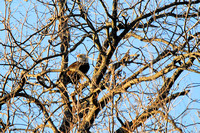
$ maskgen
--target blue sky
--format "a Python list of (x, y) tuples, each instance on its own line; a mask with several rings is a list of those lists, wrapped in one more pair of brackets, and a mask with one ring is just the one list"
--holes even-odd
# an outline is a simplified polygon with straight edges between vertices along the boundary
[[(11, 17), (11, 27), (13, 28), (13, 32), (18, 41), (23, 42), (28, 36), (32, 34), (43, 25), (45, 25), (48, 21), (49, 17), (51, 17), (51, 9), (36, 4), (30, 1), (26, 2), (22, 0), (21, 1), (13, 0), (11, 8), (12, 12)], [(173, 110), (171, 110), (169, 114), (176, 117), (183, 111), (192, 100), (198, 100), (199, 98), (200, 91), (199, 87), (186, 88), (189, 83), (192, 86), (198, 84), (200, 79), (200, 75), (185, 71), (181, 76), (176, 82), (178, 83), (174, 85), (173, 93), (181, 91), (185, 89), (190, 89), (188, 96), (180, 97), (173, 101), (174, 104), (168, 106), (174, 106)], [(162, 80), (155, 81), (155, 86), (152, 84), (148, 86), (149, 82), (142, 83), (133, 87), (128, 90), (132, 91), (136, 91), (136, 94), (141, 94), (139, 93), (146, 89), (147, 91), (152, 93), (156, 91), (156, 88), (153, 88), (157, 85), (162, 85)], [(193, 111), (186, 115), (182, 121), (184, 123), (189, 123), (195, 120), (199, 122), (199, 117), (198, 111), (200, 107), (198, 101), (190, 104), (189, 108), (197, 108), (197, 110)], [(39, 57), (45, 57), (49, 54), (46, 49), (48, 49), (48, 41), (51, 37), (46, 37), (37, 48), (32, 55), (36, 58)], [(89, 49), (93, 46), (93, 42), (88, 39), (84, 41), (83, 45), (79, 46), (73, 53), (69, 55), (69, 65), (76, 60), (75, 55), (79, 53), (85, 53), (86, 49), (84, 45)], [(149, 56), (149, 53), (154, 52), (152, 47), (146, 45), (148, 44), (137, 39), (130, 39), (130, 44), (140, 45), (147, 50), (145, 53), (147, 57), (154, 56), (153, 54)], [(92, 65), (95, 65), (98, 52), (96, 52), (96, 49), (92, 49), (89, 55), (91, 59), (89, 61), (91, 68), (88, 74), (91, 77), (94, 69)], [(122, 54), (127, 52), (129, 48), (132, 55), (139, 52), (127, 44), (127, 46), (120, 47), (118, 51)], [(59, 69), (61, 60), (58, 56), (58, 58), (51, 60), (49, 64), (52, 66), (48, 68)], [(92, 19), (100, 22), (105, 20), (104, 16), (104, 12), (100, 6), (96, 5), (98, 8), (98, 10), (101, 15), (96, 18), (91, 16)], [(48, 94), (44, 94), (40, 99), (45, 98), (51, 101), (60, 100), (59, 94), (54, 94), (47, 98)], [(139, 108), (135, 99), (130, 99), (134, 101), (132, 102), (124, 101), (125, 104), (121, 105), (121, 109), (127, 109), (125, 105), (130, 106), (135, 106)], [(79, 40), (74, 37), (82, 37), (83, 33), (77, 30), (72, 37), (72, 44)], [(32, 39), (25, 44), (33, 43), (33, 45), (25, 48), (29, 50), (33, 48), (39, 39), (37, 36)], [(4, 1), (0, 1), (0, 5), (3, 5), (0, 11), (0, 21), (5, 16)], [(0, 42), (6, 42), (6, 31), (0, 31)], [(128, 77), (132, 74), (131, 71), (135, 66), (124, 67), (124, 70), (127, 74)], [(52, 55), (59, 52), (59, 46), (52, 48), (49, 52), (50, 55)], [(63, 117), (58, 110), (53, 118), (59, 123), (61, 121), (56, 117)], [(42, 87), (34, 87), (37, 93), (34, 92), (34, 94), (40, 93)], [(0, 68), (6, 70), (1, 73), (3, 76), (8, 68), (8, 67), (1, 65)], [(33, 63), (30, 58), (27, 58), (27, 64), (32, 65)], [(140, 95), (144, 100), (144, 104), (148, 104), (148, 99)], [(50, 107), (50, 110), (54, 110), (54, 109), (59, 106), (55, 104)], [(118, 55), (112, 57), (114, 62), (117, 58), (122, 58)], [(58, 72), (53, 74), (55, 81), (58, 76)], [(0, 45), (1, 50), (0, 51), (2, 55), (5, 49)], [(41, 66), (38, 65), (37, 72), (42, 71)], [(128, 113), (124, 115), (131, 121), (131, 118)], [(185, 130), (189, 132), (191, 130), (195, 131), (191, 125), (191, 128)], [(36, 110), (35, 110), (42, 119), (42, 115), (39, 115), (41, 112)], [(0, 29), (4, 28), (3, 27), (2, 23), (0, 23)], [(97, 121), (101, 121), (101, 116), (100, 115)], [(135, 113), (131, 113), (133, 119), (134, 117)], [(23, 104), (23, 99), (20, 103), (19, 101), (18, 104)], [(59, 42), (59, 40), (55, 40), (55, 44)], [(9, 48), (5, 51), (9, 54)], [(21, 23), (25, 24), (22, 29)], [(0, 64), (4, 63), (1, 58)], [(104, 39), (102, 36), (101, 40), (103, 43)], [(36, 20), (40, 19), (39, 24)], [(200, 128), (195, 129), (199, 132)], [(18, 35), (19, 31), (23, 33)], [(171, 72), (167, 75), (170, 77)], [(23, 118), (18, 121), (22, 122)], [(43, 14), (43, 12), (47, 12), (47, 14)], [(21, 55), (25, 55), (24, 51)], [(30, 111), (30, 115), (34, 114)], [(146, 74), (150, 71), (145, 71)], [(24, 18), (27, 16), (28, 20)], [(11, 45), (9, 42), (6, 44)], [(96, 54), (90, 54), (94, 52)], [(110, 111), (109, 108), (107, 114)], [(140, 113), (143, 111), (140, 109)], [(129, 15), (133, 13), (128, 13)], [(151, 90), (150, 87), (154, 89)], [(27, 107), (22, 107), (23, 109)], [(18, 125), (21, 126), (23, 127), (23, 125)], [(32, 93), (31, 91), (28, 93)], [(35, 105), (31, 105), (35, 107)], [(111, 5), (110, 8), (111, 11)]]

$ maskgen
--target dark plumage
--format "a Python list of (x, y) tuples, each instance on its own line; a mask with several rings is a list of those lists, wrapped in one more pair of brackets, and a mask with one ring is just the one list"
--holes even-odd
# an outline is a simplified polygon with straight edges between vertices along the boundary
[(79, 54), (78, 56), (77, 54), (78, 61), (77, 61), (73, 63), (68, 67), (69, 69), (67, 72), (66, 73), (65, 83), (67, 84), (72, 83), (72, 84), (76, 84), (80, 81), (79, 80), (83, 78), (84, 76), (80, 74), (76, 71), (69, 70), (71, 69), (76, 70), (78, 70), (85, 74), (87, 73), (90, 67), (88, 61), (88, 57), (84, 54)]
[[(70, 83), (75, 84), (73, 85), (77, 85), (79, 82), (79, 80), (84, 78), (84, 76), (78, 73), (76, 70), (80, 71), (84, 74), (86, 74), (88, 71), (90, 67), (88, 61), (88, 57), (84, 54), (79, 54), (78, 56), (77, 54), (78, 61), (75, 62), (71, 64), (68, 68), (69, 70), (66, 71), (66, 73), (60, 74), (64, 77), (62, 79), (66, 85)], [(72, 116), (73, 115), (71, 111), (67, 110), (66, 110), (64, 114), (63, 122), (62, 123), (60, 127), (60, 131), (64, 133), (69, 132), (70, 132), (70, 123), (72, 120), (73, 119)], [(73, 72), (72, 70), (73, 68)], [(74, 101), (76, 101), (75, 99)]]

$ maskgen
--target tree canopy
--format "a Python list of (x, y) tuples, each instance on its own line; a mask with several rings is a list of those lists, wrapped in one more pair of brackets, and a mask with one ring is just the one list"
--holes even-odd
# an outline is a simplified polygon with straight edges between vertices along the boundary
[[(0, 12), (0, 66), (1, 70), (0, 75), (0, 132), (53, 132), (57, 133), (62, 132), (66, 133), (71, 132), (106, 132), (115, 133), (142, 132), (196, 132), (200, 131), (199, 124), (200, 124), (199, 113), (200, 109), (199, 102), (199, 93), (200, 53), (199, 49), (200, 39), (200, 0), (177, 0), (173, 1), (165, 0), (114, 0), (110, 1), (96, 0), (5, 0), (0, 2), (1, 7)], [(87, 75), (78, 70), (69, 70), (75, 71), (84, 77), (79, 83), (66, 85), (66, 73), (69, 69), (68, 66), (76, 61), (76, 54), (86, 54), (89, 59), (90, 69)]]

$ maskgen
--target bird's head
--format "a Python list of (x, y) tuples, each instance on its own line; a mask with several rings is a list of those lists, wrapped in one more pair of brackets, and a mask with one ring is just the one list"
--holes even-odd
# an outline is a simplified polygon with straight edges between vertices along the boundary
[(88, 63), (88, 59), (87, 55), (83, 54), (79, 54), (77, 55), (78, 61), (79, 61), (83, 63)]

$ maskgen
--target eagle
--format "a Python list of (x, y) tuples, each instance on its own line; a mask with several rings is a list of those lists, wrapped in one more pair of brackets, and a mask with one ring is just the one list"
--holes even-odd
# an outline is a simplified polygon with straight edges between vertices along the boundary
[(75, 84), (79, 83), (79, 80), (84, 78), (84, 76), (77, 71), (81, 71), (84, 74), (86, 74), (88, 71), (90, 67), (88, 62), (88, 58), (87, 55), (83, 54), (78, 54), (77, 57), (78, 61), (75, 62), (71, 64), (68, 68), (68, 71), (67, 69), (65, 76), (67, 76), (62, 79), (64, 79), (64, 83), (68, 84), (70, 83)]
[[(70, 83), (76, 85), (79, 83), (79, 80), (84, 78), (84, 76), (77, 71), (79, 71), (83, 73), (84, 74), (86, 74), (88, 71), (90, 67), (88, 61), (88, 56), (84, 54), (78, 54), (77, 57), (78, 61), (77, 61), (73, 63), (68, 67), (66, 72), (60, 74), (63, 76), (63, 80), (66, 85)], [(62, 133), (69, 131), (70, 126), (69, 121), (71, 121), (71, 115), (68, 115), (72, 113), (67, 110), (66, 110), (64, 114), (65, 114), (62, 123), (60, 127), (60, 131), (64, 132)]]

